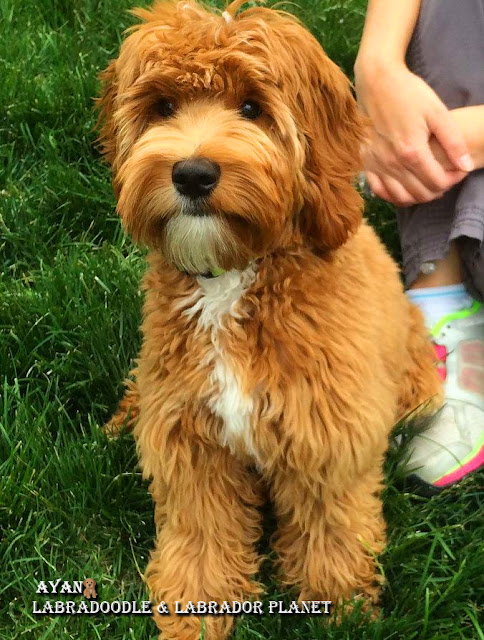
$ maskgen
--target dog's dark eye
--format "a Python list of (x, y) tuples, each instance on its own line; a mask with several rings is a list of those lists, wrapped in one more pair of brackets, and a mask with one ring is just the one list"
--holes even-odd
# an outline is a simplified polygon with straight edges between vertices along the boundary
[(171, 100), (167, 98), (159, 98), (154, 105), (154, 110), (156, 114), (164, 118), (168, 118), (174, 115), (175, 111), (176, 111), (176, 107), (175, 103)]
[(252, 100), (245, 100), (242, 104), (240, 108), (240, 112), (243, 117), (252, 120), (258, 118), (262, 113), (262, 109), (260, 105), (256, 101)]

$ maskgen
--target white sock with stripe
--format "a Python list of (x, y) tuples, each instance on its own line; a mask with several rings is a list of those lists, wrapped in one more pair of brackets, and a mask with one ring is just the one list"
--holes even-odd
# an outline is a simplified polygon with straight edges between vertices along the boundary
[(407, 290), (406, 294), (413, 303), (420, 307), (424, 315), (426, 326), (430, 329), (434, 326), (436, 322), (446, 315), (471, 307), (474, 301), (472, 296), (468, 293), (463, 284), (458, 284), (439, 287), (432, 287)]

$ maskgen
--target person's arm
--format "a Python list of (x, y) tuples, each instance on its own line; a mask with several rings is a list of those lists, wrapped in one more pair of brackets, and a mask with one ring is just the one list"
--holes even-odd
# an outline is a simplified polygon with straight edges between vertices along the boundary
[(369, 0), (361, 43), (355, 65), (355, 71), (361, 67), (362, 73), (365, 67), (372, 66), (378, 73), (378, 68), (385, 67), (393, 62), (399, 64), (405, 60), (406, 52), (419, 15), (421, 0)]
[[(370, 117), (373, 127), (363, 153), (366, 173), (371, 189), (381, 197), (401, 206), (434, 199), (458, 182), (474, 167), (464, 137), (449, 111), (434, 91), (426, 83), (407, 68), (405, 61), (406, 52), (420, 9), (420, 0), (369, 0), (368, 9), (363, 36), (355, 66), (355, 81), (358, 100), (364, 112)], [(437, 160), (429, 146), (433, 136), (452, 167), (448, 170)]]
[[(484, 168), (484, 105), (478, 105), (476, 106), (464, 107), (455, 109), (450, 111), (452, 117), (462, 132), (474, 164), (475, 169), (480, 169)], [(435, 138), (432, 138), (430, 144), (436, 158), (447, 168), (452, 166)]]

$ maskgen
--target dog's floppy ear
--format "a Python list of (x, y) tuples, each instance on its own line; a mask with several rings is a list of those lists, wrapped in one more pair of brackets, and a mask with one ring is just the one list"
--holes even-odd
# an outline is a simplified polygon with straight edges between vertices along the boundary
[[(130, 12), (141, 21), (126, 31), (127, 36), (122, 43), (118, 58), (111, 61), (105, 70), (99, 74), (99, 79), (101, 84), (100, 95), (95, 101), (98, 112), (97, 126), (101, 148), (108, 162), (112, 165), (115, 173), (122, 159), (117, 157), (117, 151), (125, 145), (117, 139), (117, 134), (124, 129), (126, 122), (126, 116), (120, 118), (118, 108), (123, 101), (126, 92), (139, 77), (141, 66), (140, 54), (145, 53), (145, 48), (142, 43), (144, 38), (150, 33), (151, 25), (158, 24), (164, 28), (175, 20), (180, 3), (168, 0), (155, 2), (151, 9), (134, 9)], [(146, 37), (148, 44), (150, 39)]]
[(96, 100), (96, 106), (99, 112), (98, 116), (97, 125), (99, 132), (99, 140), (101, 144), (101, 148), (108, 162), (112, 165), (116, 155), (116, 136), (115, 121), (113, 116), (115, 109), (115, 103), (118, 90), (118, 81), (116, 69), (116, 60), (113, 60), (104, 71), (100, 74), (101, 88), (100, 95)]
[(363, 137), (363, 122), (350, 89), (349, 81), (340, 69), (326, 55), (316, 40), (306, 32), (299, 55), (306, 70), (300, 69), (304, 77), (297, 99), (297, 106), (299, 110), (300, 130), (303, 135), (306, 149), (304, 201), (304, 207), (300, 215), (299, 227), (305, 238), (315, 249), (330, 250), (342, 245), (360, 224), (362, 215), (362, 199), (352, 185), (360, 165), (359, 147)]

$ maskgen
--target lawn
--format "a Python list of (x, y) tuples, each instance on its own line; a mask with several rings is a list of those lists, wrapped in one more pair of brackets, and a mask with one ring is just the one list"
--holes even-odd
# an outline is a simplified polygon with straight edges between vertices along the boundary
[[(148, 616), (34, 616), (33, 601), (44, 602), (49, 598), (35, 593), (40, 580), (96, 578), (102, 600), (143, 600), (148, 598), (141, 576), (154, 538), (152, 503), (138, 468), (131, 436), (109, 442), (99, 430), (117, 404), (123, 379), (137, 350), (141, 299), (138, 283), (144, 267), (142, 255), (124, 235), (117, 220), (108, 170), (96, 151), (92, 99), (97, 90), (96, 74), (115, 55), (123, 29), (131, 23), (127, 0), (0, 0), (1, 31), (0, 142), (1, 155), (0, 200), (0, 370), (2, 387), (0, 481), (0, 640), (88, 639), (139, 640), (157, 637), (154, 625)], [(447, 491), (429, 500), (401, 487), (394, 454), (388, 462), (385, 500), (389, 545), (381, 560), (388, 583), (382, 597), (383, 615), (372, 622), (356, 610), (336, 628), (310, 616), (244, 616), (233, 636), (238, 640), (261, 639), (341, 640), (370, 639), (483, 639), (484, 552), (483, 474), (466, 481), (458, 491)], [(330, 55), (350, 74), (363, 22), (365, 0), (302, 0), (283, 6), (297, 12), (323, 43)], [(390, 207), (370, 201), (366, 213), (398, 257), (395, 223)], [(268, 586), (267, 600), (285, 598), (270, 577), (272, 556), (265, 542), (262, 546), (269, 554), (262, 576)]]

